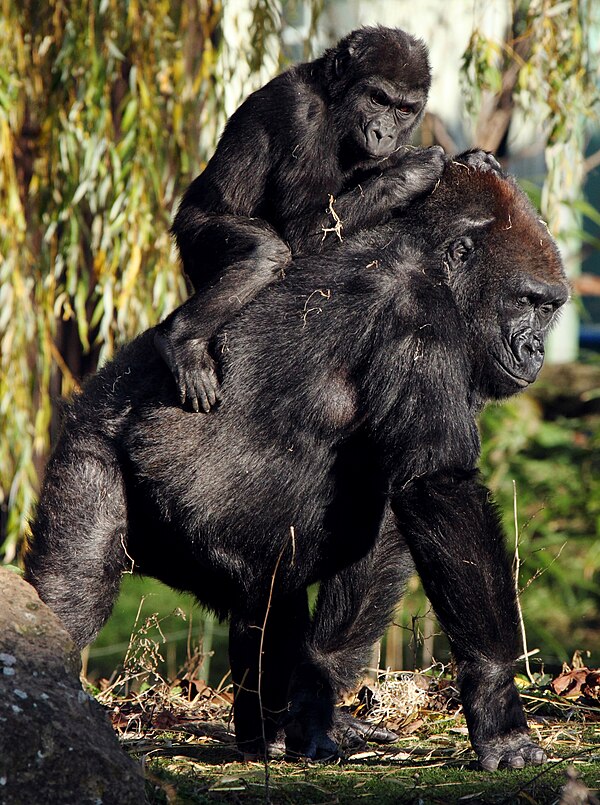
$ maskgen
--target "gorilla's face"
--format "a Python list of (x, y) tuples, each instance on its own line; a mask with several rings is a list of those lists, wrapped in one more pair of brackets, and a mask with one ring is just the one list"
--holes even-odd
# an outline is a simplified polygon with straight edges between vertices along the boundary
[(423, 43), (398, 29), (373, 28), (356, 31), (340, 43), (335, 54), (335, 78), (328, 89), (337, 131), (342, 146), (355, 161), (380, 160), (390, 156), (394, 151), (410, 142), (411, 135), (423, 115), (431, 80), (427, 49)]
[(519, 392), (534, 382), (543, 364), (546, 336), (557, 319), (557, 311), (568, 300), (569, 290), (558, 252), (544, 225), (529, 213), (521, 217), (519, 208), (513, 204), (510, 225), (504, 220), (492, 217), (469, 233), (453, 240), (446, 248), (444, 263), (454, 289), (455, 298), (462, 311), (469, 338), (474, 387), (484, 399), (500, 399)]
[(354, 102), (352, 126), (349, 128), (357, 150), (367, 159), (376, 159), (388, 157), (396, 150), (409, 142), (412, 132), (421, 118), (425, 103), (422, 93), (405, 91), (382, 79), (372, 79), (360, 84), (357, 88), (353, 98)]
[(499, 302), (500, 316), (500, 336), (490, 346), (488, 369), (490, 386), (498, 391), (495, 396), (507, 396), (525, 388), (535, 380), (543, 364), (545, 338), (555, 318), (555, 313), (568, 299), (568, 290), (565, 284), (550, 283), (531, 277), (524, 277), (511, 288), (507, 288)]

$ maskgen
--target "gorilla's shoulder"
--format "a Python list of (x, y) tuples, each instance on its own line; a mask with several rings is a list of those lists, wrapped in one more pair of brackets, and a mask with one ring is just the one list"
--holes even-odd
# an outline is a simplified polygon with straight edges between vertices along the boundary
[[(271, 122), (275, 124), (282, 116), (303, 119), (314, 116), (316, 112), (315, 105), (318, 105), (318, 111), (327, 118), (327, 99), (321, 76), (321, 71), (312, 63), (294, 65), (274, 78), (264, 86), (249, 96), (241, 108), (252, 109), (255, 113), (261, 110), (265, 114), (269, 114)], [(308, 114), (311, 109), (313, 114)]]

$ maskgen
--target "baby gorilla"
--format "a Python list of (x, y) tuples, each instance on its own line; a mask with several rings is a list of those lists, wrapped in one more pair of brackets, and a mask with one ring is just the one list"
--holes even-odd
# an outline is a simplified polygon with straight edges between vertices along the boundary
[[(154, 330), (142, 334), (90, 379), (68, 407), (63, 431), (48, 468), (26, 560), (26, 576), (61, 618), (80, 647), (91, 641), (109, 615), (124, 570), (132, 568), (192, 594), (230, 623), (230, 661), (235, 691), (234, 720), (238, 744), (246, 753), (276, 752), (284, 731), (289, 752), (314, 758), (335, 755), (336, 700), (355, 684), (390, 619), (415, 567), (452, 647), (470, 738), (484, 768), (543, 762), (545, 753), (530, 739), (512, 668), (520, 652), (514, 584), (498, 514), (476, 470), (480, 450), (476, 418), (486, 400), (510, 396), (534, 381), (542, 364), (544, 338), (568, 291), (558, 252), (545, 226), (514, 182), (457, 161), (448, 165), (436, 190), (388, 224), (349, 239), (335, 252), (294, 260), (282, 281), (271, 285), (240, 313), (219, 344), (224, 361), (223, 402), (210, 417), (184, 411), (167, 370), (153, 346)], [(309, 612), (307, 586), (321, 582), (314, 613)]]
[(156, 346), (175, 377), (182, 403), (207, 412), (220, 396), (211, 341), (218, 330), (263, 287), (281, 277), (291, 255), (314, 253), (339, 242), (336, 231), (345, 238), (355, 232), (382, 222), (434, 187), (445, 165), (442, 149), (405, 149), (424, 111), (430, 84), (430, 73), (426, 45), (400, 30), (381, 27), (356, 30), (315, 61), (293, 67), (250, 96), (231, 117), (212, 159), (186, 191), (172, 227), (185, 272), (197, 293), (156, 331)]

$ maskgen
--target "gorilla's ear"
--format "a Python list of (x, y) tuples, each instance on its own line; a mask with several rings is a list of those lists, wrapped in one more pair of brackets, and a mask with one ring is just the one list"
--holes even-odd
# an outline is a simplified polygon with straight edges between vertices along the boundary
[(350, 44), (337, 52), (334, 61), (334, 69), (336, 78), (340, 78), (347, 70), (350, 64), (354, 50), (353, 44)]
[(357, 50), (364, 42), (366, 32), (362, 29), (358, 29), (353, 31), (340, 41), (335, 51), (334, 62), (334, 70), (336, 78), (339, 78), (347, 72), (353, 59), (357, 57), (356, 54)]
[(464, 265), (469, 259), (475, 247), (472, 239), (466, 236), (463, 236), (454, 240), (447, 246), (444, 257), (444, 263), (448, 270), (452, 271), (457, 269)]

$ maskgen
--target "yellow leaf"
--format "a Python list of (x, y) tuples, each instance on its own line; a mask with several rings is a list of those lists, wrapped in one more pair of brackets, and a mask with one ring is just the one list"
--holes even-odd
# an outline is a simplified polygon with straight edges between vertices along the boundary
[(131, 256), (127, 267), (123, 276), (123, 286), (118, 299), (117, 307), (120, 308), (125, 305), (133, 289), (141, 266), (142, 252), (138, 244), (134, 244), (132, 248)]

